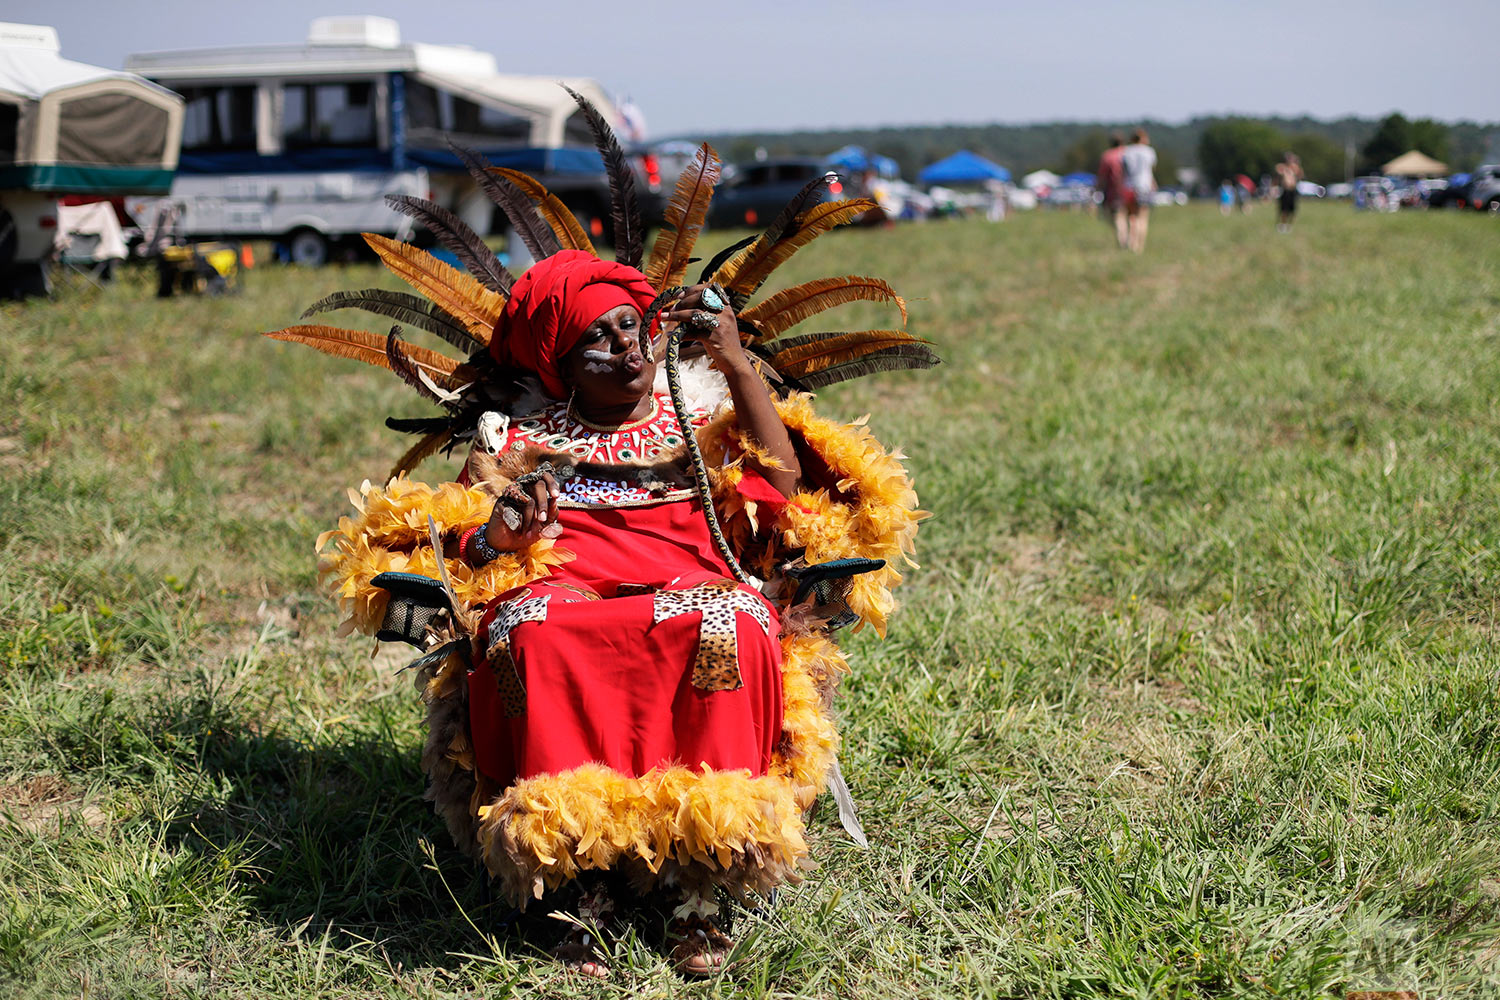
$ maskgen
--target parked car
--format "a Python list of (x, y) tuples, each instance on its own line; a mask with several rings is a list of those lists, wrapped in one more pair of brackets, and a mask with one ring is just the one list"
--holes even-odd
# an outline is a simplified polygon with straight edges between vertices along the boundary
[(1470, 200), (1470, 191), (1472, 180), (1472, 174), (1456, 174), (1446, 180), (1445, 186), (1431, 190), (1428, 197), (1429, 208), (1457, 207), (1462, 208), (1468, 207)]
[(847, 179), (829, 168), (824, 160), (813, 158), (784, 158), (757, 161), (735, 166), (717, 188), (708, 217), (709, 225), (722, 227), (757, 226), (768, 223), (810, 180), (832, 173), (834, 177), (819, 200), (845, 199)]
[(1500, 164), (1486, 164), (1478, 167), (1473, 171), (1469, 189), (1469, 201), (1476, 209), (1485, 210), (1500, 215)]

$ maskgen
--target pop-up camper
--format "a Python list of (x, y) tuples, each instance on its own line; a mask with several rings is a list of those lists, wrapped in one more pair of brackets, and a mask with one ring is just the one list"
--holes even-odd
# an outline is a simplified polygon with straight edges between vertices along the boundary
[(0, 285), (12, 290), (38, 291), (46, 287), (41, 263), (52, 249), (57, 221), (56, 202), (59, 195), (163, 194), (169, 190), (177, 163), (184, 105), (179, 96), (134, 74), (92, 66), (61, 58), (58, 35), (52, 27), (0, 23)]

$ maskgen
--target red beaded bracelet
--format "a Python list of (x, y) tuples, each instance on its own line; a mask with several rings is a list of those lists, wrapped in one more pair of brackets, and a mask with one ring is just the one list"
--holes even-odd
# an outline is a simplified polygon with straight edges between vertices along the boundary
[(459, 556), (472, 564), (473, 560), (469, 550), (470, 541), (483, 525), (469, 528), (462, 536), (459, 545)]

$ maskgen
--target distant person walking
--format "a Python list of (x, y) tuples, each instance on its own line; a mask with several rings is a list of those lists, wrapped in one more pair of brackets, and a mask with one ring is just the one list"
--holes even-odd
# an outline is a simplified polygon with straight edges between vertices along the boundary
[(1280, 188), (1279, 203), (1278, 232), (1287, 233), (1291, 231), (1298, 200), (1298, 183), (1303, 179), (1304, 175), (1299, 159), (1295, 153), (1289, 151), (1284, 154), (1283, 161), (1275, 165), (1274, 172), (1275, 179)]
[(1223, 180), (1218, 193), (1220, 212), (1222, 216), (1229, 216), (1233, 209), (1236, 198), (1233, 184), (1228, 180)]
[(1121, 156), (1124, 175), (1124, 201), (1127, 220), (1127, 245), (1132, 252), (1141, 253), (1145, 247), (1152, 196), (1157, 189), (1153, 171), (1157, 161), (1156, 151), (1149, 145), (1148, 133), (1142, 128), (1135, 128), (1131, 144), (1124, 147)]
[(1123, 163), (1124, 137), (1119, 131), (1110, 134), (1110, 145), (1101, 156), (1096, 174), (1096, 185), (1103, 198), (1101, 206), (1114, 228), (1118, 245), (1122, 250), (1128, 247), (1127, 219), (1124, 207), (1125, 192)]

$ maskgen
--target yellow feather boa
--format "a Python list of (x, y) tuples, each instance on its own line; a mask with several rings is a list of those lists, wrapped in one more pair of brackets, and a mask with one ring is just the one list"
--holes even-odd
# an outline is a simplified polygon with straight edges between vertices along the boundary
[[(808, 855), (802, 816), (823, 789), (839, 740), (830, 705), (847, 663), (834, 642), (790, 612), (783, 615), (783, 733), (766, 776), (666, 766), (633, 778), (597, 764), (529, 778), (500, 790), (474, 769), (462, 656), (425, 669), (417, 682), (428, 708), (429, 737), (422, 763), (431, 780), (427, 794), (463, 849), (482, 860), (514, 901), (521, 904), (589, 869), (624, 867), (646, 886), (665, 876), (684, 883), (721, 885), (736, 894), (761, 893), (796, 878)], [(726, 412), (698, 433), (706, 458), (714, 468), (715, 499), (726, 531), (747, 564), (768, 577), (781, 562), (800, 554), (812, 563), (854, 556), (887, 559), (886, 568), (854, 579), (848, 606), (882, 636), (894, 604), (890, 591), (909, 565), (921, 512), (897, 452), (886, 452), (862, 424), (844, 425), (816, 416), (806, 395), (796, 395), (776, 405), (804, 455), (804, 489), (768, 518), (737, 490), (747, 456), (762, 457), (758, 446)], [(365, 483), (350, 495), (358, 514), (318, 538), (320, 579), (346, 615), (342, 629), (373, 634), (384, 615), (385, 593), (369, 581), (389, 569), (436, 576), (436, 557), (428, 541), (428, 516), (450, 537), (485, 521), (493, 494), (449, 482), (435, 487), (398, 477), (382, 488)], [(476, 569), (460, 559), (445, 560), (457, 597), (471, 608), (544, 575), (574, 556), (545, 538), (529, 548)]]

